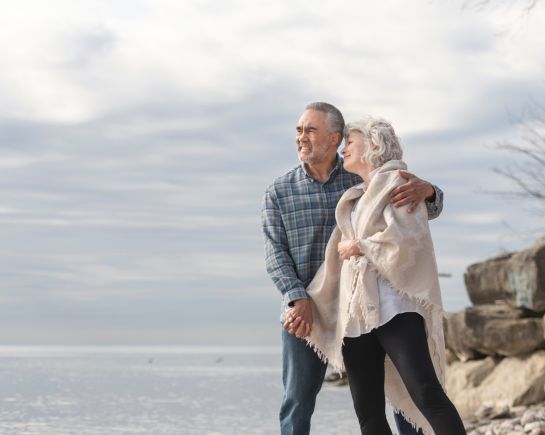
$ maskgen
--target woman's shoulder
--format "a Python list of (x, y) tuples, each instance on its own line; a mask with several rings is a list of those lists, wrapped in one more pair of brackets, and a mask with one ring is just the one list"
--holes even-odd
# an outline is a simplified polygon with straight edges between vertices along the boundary
[(377, 169), (377, 173), (384, 174), (388, 174), (397, 173), (397, 171), (402, 170), (406, 171), (408, 169), (407, 165), (404, 161), (400, 160), (390, 160), (385, 163), (380, 167)]
[(390, 160), (380, 167), (376, 169), (376, 171), (373, 175), (371, 182), (376, 185), (387, 186), (403, 184), (406, 181), (399, 175), (399, 171), (402, 170), (406, 171), (407, 167), (406, 163), (400, 160)]

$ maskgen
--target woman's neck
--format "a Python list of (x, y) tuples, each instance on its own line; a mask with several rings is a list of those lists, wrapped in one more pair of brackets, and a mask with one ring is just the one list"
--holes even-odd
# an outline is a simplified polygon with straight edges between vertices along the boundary
[(375, 167), (374, 167), (370, 165), (366, 165), (359, 168), (356, 172), (356, 174), (360, 176), (362, 178), (366, 185), (368, 185), (370, 181), (370, 173), (375, 170)]

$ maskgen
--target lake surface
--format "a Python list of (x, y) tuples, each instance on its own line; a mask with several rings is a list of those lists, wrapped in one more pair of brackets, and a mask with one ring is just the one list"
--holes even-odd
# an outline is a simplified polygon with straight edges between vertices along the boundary
[[(0, 434), (169, 434), (192, 435), (241, 435), (278, 434), (277, 416), (282, 394), (280, 348), (266, 347), (32, 347), (0, 346)], [(319, 435), (358, 435), (359, 431), (348, 388), (326, 384), (319, 395), (311, 433)]]

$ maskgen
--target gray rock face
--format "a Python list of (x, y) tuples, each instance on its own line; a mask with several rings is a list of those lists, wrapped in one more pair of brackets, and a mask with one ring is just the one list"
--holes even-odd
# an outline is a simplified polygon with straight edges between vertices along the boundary
[(464, 278), (469, 297), (473, 304), (490, 304), (499, 300), (506, 301), (515, 306), (527, 308), (537, 312), (545, 312), (545, 238), (541, 238), (527, 250), (496, 257), (483, 262), (470, 265), (464, 274)]
[(446, 347), (452, 351), (460, 360), (465, 361), (478, 358), (485, 355), (498, 356), (513, 356), (522, 355), (545, 347), (543, 318), (539, 317), (523, 318), (529, 315), (528, 311), (521, 308), (511, 307), (505, 304), (497, 304), (493, 305), (481, 305), (470, 307), (450, 315), (447, 320), (445, 329)]

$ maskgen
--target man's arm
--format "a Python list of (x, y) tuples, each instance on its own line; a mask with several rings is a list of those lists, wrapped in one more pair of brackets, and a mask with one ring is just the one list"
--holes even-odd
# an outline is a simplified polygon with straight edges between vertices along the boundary
[(410, 214), (420, 202), (425, 201), (428, 212), (428, 219), (434, 219), (441, 214), (443, 206), (443, 192), (437, 187), (425, 181), (406, 171), (400, 170), (399, 173), (401, 177), (405, 178), (407, 182), (393, 190), (390, 195), (391, 201), (395, 207), (400, 207), (410, 203), (408, 210)]
[(274, 191), (268, 190), (263, 198), (262, 213), (262, 227), (265, 239), (265, 256), (266, 270), (274, 283), (283, 296), (285, 305), (289, 305), (295, 300), (308, 298), (302, 281), (298, 278), (293, 260), (289, 252), (289, 247), (286, 232), (275, 196)]
[(296, 336), (303, 337), (309, 334), (313, 320), (310, 302), (302, 281), (298, 278), (293, 260), (289, 252), (288, 240), (274, 192), (268, 190), (265, 194), (262, 207), (262, 224), (265, 240), (265, 260), (267, 272), (283, 296), (285, 307), (291, 306), (283, 327)]

